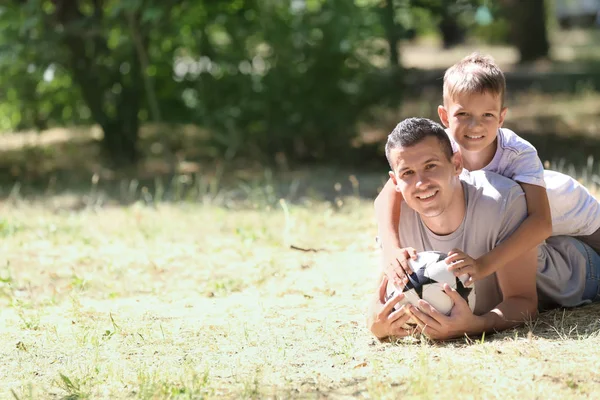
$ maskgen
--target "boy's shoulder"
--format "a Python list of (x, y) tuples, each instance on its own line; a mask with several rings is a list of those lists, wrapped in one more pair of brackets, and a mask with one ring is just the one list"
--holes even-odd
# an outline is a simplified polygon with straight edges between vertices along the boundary
[(460, 179), (467, 184), (473, 187), (477, 191), (487, 194), (492, 194), (492, 197), (502, 197), (514, 192), (517, 193), (522, 192), (522, 189), (518, 183), (511, 179), (496, 172), (483, 170), (468, 171), (465, 168), (460, 175)]
[(528, 141), (523, 138), (510, 129), (506, 128), (499, 128), (498, 133), (498, 146), (504, 149), (517, 152), (517, 153), (528, 152), (533, 152), (537, 153), (537, 149)]

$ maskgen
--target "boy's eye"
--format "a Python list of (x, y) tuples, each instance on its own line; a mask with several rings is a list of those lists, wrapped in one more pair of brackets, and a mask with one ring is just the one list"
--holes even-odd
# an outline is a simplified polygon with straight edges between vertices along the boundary
[(490, 113), (485, 113), (484, 116), (487, 117), (494, 117), (494, 114)]
[(469, 115), (465, 112), (458, 112), (456, 115), (460, 117), (466, 116)]
[(400, 175), (403, 177), (410, 175), (414, 172), (412, 171), (405, 171)]
[(428, 164), (424, 167), (428, 170), (433, 169), (431, 168), (435, 168), (436, 165), (434, 164)]

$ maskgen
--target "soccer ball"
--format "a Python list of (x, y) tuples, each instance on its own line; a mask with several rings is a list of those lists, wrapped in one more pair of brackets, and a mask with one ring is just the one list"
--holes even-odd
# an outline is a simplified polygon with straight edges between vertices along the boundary
[[(449, 315), (454, 304), (450, 297), (443, 290), (443, 285), (446, 283), (458, 292), (462, 298), (466, 300), (472, 312), (475, 306), (475, 290), (471, 287), (465, 287), (464, 284), (468, 278), (466, 275), (457, 278), (452, 272), (448, 271), (447, 266), (444, 260), (448, 256), (444, 253), (435, 251), (426, 251), (417, 253), (417, 260), (410, 259), (409, 264), (414, 272), (408, 276), (409, 281), (403, 290), (405, 296), (400, 302), (396, 304), (395, 309), (399, 309), (403, 305), (408, 303), (418, 308), (418, 302), (421, 298), (432, 305), (435, 309), (444, 314)], [(390, 299), (397, 290), (392, 282), (388, 282), (386, 294), (386, 301)]]

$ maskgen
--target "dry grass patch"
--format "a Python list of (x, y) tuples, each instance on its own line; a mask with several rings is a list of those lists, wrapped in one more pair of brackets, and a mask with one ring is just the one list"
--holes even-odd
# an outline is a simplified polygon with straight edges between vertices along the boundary
[[(350, 198), (340, 206), (314, 201), (309, 205), (290, 205), (252, 210), (185, 204), (160, 204), (155, 208), (136, 205), (126, 208), (112, 207), (76, 212), (59, 211), (42, 203), (8, 203), (2, 204), (0, 268), (0, 398), (8, 398), (240, 398), (436, 398), (449, 395), (466, 398), (593, 398), (599, 393), (600, 373), (596, 367), (600, 354), (600, 309), (596, 306), (548, 313), (526, 327), (474, 341), (463, 339), (442, 344), (410, 339), (396, 343), (380, 343), (372, 339), (364, 324), (365, 299), (371, 294), (378, 253), (373, 238), (375, 230), (371, 203)], [(317, 251), (291, 250), (290, 245)]]

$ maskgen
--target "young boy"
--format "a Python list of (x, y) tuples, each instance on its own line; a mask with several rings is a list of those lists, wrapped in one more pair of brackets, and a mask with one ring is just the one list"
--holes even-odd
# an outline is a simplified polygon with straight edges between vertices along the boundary
[[(504, 75), (493, 59), (475, 53), (465, 58), (447, 70), (444, 76), (443, 93), (443, 105), (438, 106), (438, 114), (449, 135), (454, 147), (462, 156), (464, 168), (471, 171), (480, 169), (498, 173), (517, 181), (522, 187), (527, 200), (528, 216), (511, 236), (482, 257), (474, 259), (458, 249), (453, 250), (446, 260), (455, 275), (469, 275), (468, 285), (494, 272), (523, 253), (541, 243), (551, 235), (564, 235), (575, 236), (600, 253), (600, 227), (589, 222), (600, 220), (592, 217), (600, 214), (600, 205), (586, 189), (571, 177), (552, 171), (545, 171), (535, 148), (528, 142), (502, 126), (507, 112), (504, 99), (506, 85)], [(384, 269), (388, 279), (400, 287), (407, 281), (405, 274), (412, 272), (405, 258), (417, 256), (415, 249), (403, 249), (399, 239), (398, 227), (402, 198), (390, 178), (375, 201), (375, 211), (383, 253)]]

